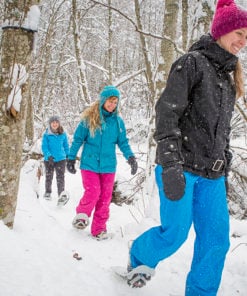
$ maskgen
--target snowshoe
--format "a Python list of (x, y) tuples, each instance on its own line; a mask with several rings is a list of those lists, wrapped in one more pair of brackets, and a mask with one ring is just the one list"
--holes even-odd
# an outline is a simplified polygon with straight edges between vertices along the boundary
[(51, 193), (45, 193), (43, 197), (43, 198), (47, 200), (51, 200)]
[(113, 269), (115, 273), (116, 274), (128, 282), (126, 283), (133, 288), (140, 288), (144, 286), (145, 286), (147, 281), (151, 280), (151, 277), (155, 275), (155, 270), (149, 267), (144, 265), (141, 265), (137, 267), (132, 269), (129, 265), (127, 269), (119, 266), (113, 267)]
[(64, 206), (69, 200), (69, 194), (67, 192), (63, 191), (59, 196), (59, 198), (57, 204), (59, 206)]
[(89, 219), (87, 215), (83, 213), (80, 213), (76, 215), (73, 220), (72, 223), (73, 226), (78, 229), (84, 229), (88, 226), (89, 222)]
[(113, 238), (113, 234), (112, 233), (108, 233), (105, 231), (103, 231), (98, 234), (92, 237), (95, 239), (99, 241), (105, 240)]

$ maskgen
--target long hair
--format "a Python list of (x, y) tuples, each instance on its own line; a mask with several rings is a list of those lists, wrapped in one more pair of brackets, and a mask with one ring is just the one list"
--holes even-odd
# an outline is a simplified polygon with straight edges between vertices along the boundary
[(101, 128), (101, 122), (99, 110), (99, 101), (95, 101), (91, 106), (84, 110), (81, 116), (81, 119), (86, 121), (87, 125), (88, 125), (91, 136), (94, 136), (96, 129)]
[(238, 61), (236, 67), (235, 72), (234, 70), (233, 76), (235, 84), (236, 90), (236, 98), (239, 99), (239, 98), (244, 96), (245, 91), (244, 88), (244, 84), (243, 73), (242, 66), (240, 62), (241, 61)]
[(64, 133), (64, 129), (63, 128), (60, 124), (59, 122), (59, 125), (57, 129), (55, 130), (54, 131), (50, 125), (50, 128), (51, 132), (56, 134), (60, 134), (59, 135)]

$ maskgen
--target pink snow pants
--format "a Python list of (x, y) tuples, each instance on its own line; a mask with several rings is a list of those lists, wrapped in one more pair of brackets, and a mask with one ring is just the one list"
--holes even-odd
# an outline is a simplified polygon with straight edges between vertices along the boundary
[(91, 171), (85, 170), (81, 170), (82, 181), (84, 189), (84, 193), (76, 209), (77, 214), (80, 213), (85, 213), (89, 218), (94, 209), (94, 212), (91, 227), (91, 232), (93, 236), (98, 234), (103, 231), (106, 231), (106, 223), (109, 218), (109, 209), (112, 197), (113, 187), (114, 185), (115, 173), (96, 173)]

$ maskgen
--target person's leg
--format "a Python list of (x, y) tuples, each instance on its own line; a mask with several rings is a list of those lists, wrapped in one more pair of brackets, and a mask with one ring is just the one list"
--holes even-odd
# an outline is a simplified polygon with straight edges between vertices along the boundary
[(184, 173), (186, 180), (186, 188), (184, 196), (179, 201), (171, 201), (165, 196), (163, 188), (162, 175), (162, 167), (158, 165), (155, 171), (157, 185), (159, 189), (160, 203), (160, 211), (161, 225), (150, 229), (145, 232), (134, 241), (131, 247), (130, 254), (130, 262), (132, 269), (140, 265), (145, 265), (154, 269), (158, 263), (172, 254), (180, 247), (187, 238), (192, 221), (192, 212), (193, 192), (194, 184), (198, 177), (192, 174), (186, 172)]
[(46, 161), (44, 162), (45, 166), (45, 193), (51, 193), (52, 191), (52, 183), (54, 172), (54, 164), (50, 164)]
[(213, 180), (207, 179), (201, 177), (196, 184), (194, 192), (195, 199), (193, 213), (194, 226), (196, 234), (196, 238), (194, 246), (194, 253), (191, 268), (187, 278), (186, 287), (186, 296), (195, 296), (199, 295), (204, 296), (216, 296), (220, 282), (226, 254), (229, 248), (229, 215), (227, 206), (227, 202), (225, 186), (225, 178), (223, 177)]
[(107, 230), (106, 227), (106, 222), (108, 221), (109, 217), (109, 209), (112, 197), (113, 188), (114, 184), (115, 173), (103, 173), (105, 174), (100, 174), (100, 180), (101, 192), (98, 200), (96, 204), (92, 223), (91, 231), (94, 236), (102, 232)]
[(55, 164), (56, 177), (57, 183), (58, 197), (64, 191), (65, 185), (65, 176), (64, 178), (65, 173), (65, 169), (66, 161), (64, 160), (57, 162)]
[(76, 208), (76, 212), (77, 214), (82, 213), (86, 214), (89, 218), (99, 198), (101, 190), (100, 185), (100, 179), (99, 174), (91, 171), (85, 170), (81, 170), (82, 181), (84, 189), (84, 193), (77, 207)]

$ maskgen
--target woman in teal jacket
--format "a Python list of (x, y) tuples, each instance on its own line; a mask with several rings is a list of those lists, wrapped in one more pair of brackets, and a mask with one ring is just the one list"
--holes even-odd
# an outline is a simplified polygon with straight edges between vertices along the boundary
[(84, 190), (84, 194), (79, 203), (76, 209), (77, 214), (73, 221), (74, 227), (84, 229), (89, 223), (89, 218), (94, 209), (94, 212), (91, 229), (91, 234), (99, 240), (108, 238), (106, 228), (106, 223), (109, 217), (109, 208), (111, 200), (117, 163), (116, 150), (117, 145), (131, 166), (131, 173), (135, 174), (137, 170), (137, 163), (133, 153), (129, 145), (126, 133), (126, 129), (122, 118), (117, 114), (118, 104), (120, 96), (119, 90), (113, 86), (106, 86), (100, 94), (100, 100), (96, 101), (93, 105), (85, 110), (82, 115), (82, 119), (75, 131), (68, 158), (67, 167), (68, 171), (72, 173), (76, 172), (74, 165), (77, 154), (81, 146), (83, 146), (81, 157), (80, 166)]
[(44, 199), (51, 199), (52, 185), (54, 170), (56, 171), (57, 187), (59, 199), (58, 203), (66, 203), (68, 198), (64, 191), (65, 183), (64, 177), (66, 162), (66, 158), (69, 151), (69, 147), (67, 135), (64, 131), (60, 123), (60, 120), (58, 116), (52, 116), (49, 120), (49, 125), (42, 137), (42, 150), (44, 157), (44, 161), (46, 173), (45, 186), (45, 190)]

